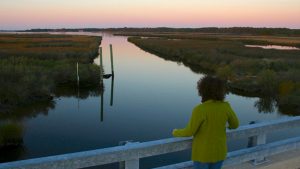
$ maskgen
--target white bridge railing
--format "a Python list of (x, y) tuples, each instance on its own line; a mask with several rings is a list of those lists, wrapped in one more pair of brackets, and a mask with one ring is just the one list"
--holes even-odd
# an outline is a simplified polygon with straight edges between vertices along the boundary
[[(4, 163), (0, 163), (0, 169), (60, 169), (58, 168), (74, 169), (95, 166), (125, 161), (124, 167), (127, 169), (139, 169), (139, 159), (147, 157), (165, 154), (179, 151), (186, 150), (191, 148), (192, 138), (168, 138), (170, 139), (165, 139), (140, 143), (132, 143), (121, 146), (114, 147), (94, 150), (74, 153), (52, 156), (32, 159), (12, 162)], [(258, 163), (264, 160), (265, 157), (292, 150), (300, 149), (300, 136), (266, 144), (266, 134), (269, 133), (285, 129), (300, 127), (300, 117), (295, 117), (291, 118), (285, 118), (277, 120), (249, 125), (242, 126), (235, 130), (227, 131), (227, 139), (232, 140), (251, 137), (255, 146), (248, 148), (239, 150), (228, 153), (228, 156), (224, 163), (226, 165), (230, 165), (237, 164), (253, 160)], [(185, 162), (157, 168), (158, 169), (173, 169), (192, 168), (192, 161)]]

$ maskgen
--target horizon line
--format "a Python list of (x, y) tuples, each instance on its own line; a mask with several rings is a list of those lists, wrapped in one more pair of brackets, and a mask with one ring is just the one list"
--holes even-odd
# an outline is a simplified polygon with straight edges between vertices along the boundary
[(220, 29), (225, 28), (245, 28), (264, 29), (286, 29), (295, 30), (299, 30), (300, 28), (279, 27), (260, 27), (252, 26), (254, 27), (248, 26), (229, 26), (231, 27), (223, 26), (216, 26), (198, 27), (169, 27), (165, 26), (153, 27), (138, 27), (140, 26), (134, 27), (129, 27), (123, 26), (125, 27), (70, 27), (52, 28), (38, 28), (20, 29), (0, 29), (0, 31), (12, 32), (13, 31), (22, 31), (37, 30), (41, 29), (54, 30), (72, 29), (76, 30), (81, 29), (157, 29), (161, 28), (174, 29), (197, 29), (212, 28), (216, 28)]

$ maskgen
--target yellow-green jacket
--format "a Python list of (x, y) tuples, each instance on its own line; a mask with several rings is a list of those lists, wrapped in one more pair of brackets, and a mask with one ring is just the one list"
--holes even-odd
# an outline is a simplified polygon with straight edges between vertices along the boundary
[(239, 122), (237, 117), (233, 110), (228, 102), (208, 100), (208, 101), (198, 105), (193, 109), (192, 115), (190, 121), (184, 129), (177, 129), (173, 130), (173, 136), (178, 137), (186, 137), (193, 136), (192, 151), (192, 160), (206, 163), (209, 162), (215, 162), (226, 159), (227, 150), (226, 137), (226, 127), (227, 121), (229, 125), (228, 128), (233, 130), (239, 126)]

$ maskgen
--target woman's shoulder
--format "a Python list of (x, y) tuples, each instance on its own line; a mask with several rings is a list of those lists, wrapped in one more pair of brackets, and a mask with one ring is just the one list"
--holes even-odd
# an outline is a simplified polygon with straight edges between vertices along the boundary
[(221, 104), (230, 105), (230, 103), (228, 101), (224, 100), (223, 101), (219, 100), (208, 100), (198, 105), (204, 105), (217, 104)]
[(225, 100), (226, 101), (211, 100), (207, 100), (209, 101), (206, 101), (202, 103), (197, 104), (194, 108), (193, 110), (198, 110), (207, 107), (213, 107), (218, 105), (222, 106), (231, 107), (230, 103), (229, 102)]
[(200, 109), (201, 109), (202, 106), (203, 108), (203, 103), (200, 103), (196, 105), (193, 109), (193, 111)]
[(223, 104), (230, 106), (230, 103), (229, 102), (225, 100), (224, 102), (223, 100)]
[(221, 107), (226, 108), (230, 108), (231, 106), (229, 102), (227, 101), (210, 100), (209, 100), (207, 101), (202, 103), (196, 106), (194, 109), (204, 109), (208, 108), (208, 109), (212, 108)]

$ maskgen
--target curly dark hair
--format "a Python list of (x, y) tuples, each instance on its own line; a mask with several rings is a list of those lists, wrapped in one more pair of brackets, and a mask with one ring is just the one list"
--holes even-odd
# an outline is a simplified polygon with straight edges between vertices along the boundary
[(197, 83), (198, 94), (202, 97), (202, 102), (204, 102), (208, 100), (215, 100), (222, 101), (225, 99), (226, 89), (226, 82), (223, 80), (219, 79), (219, 78), (207, 75), (200, 79)]

